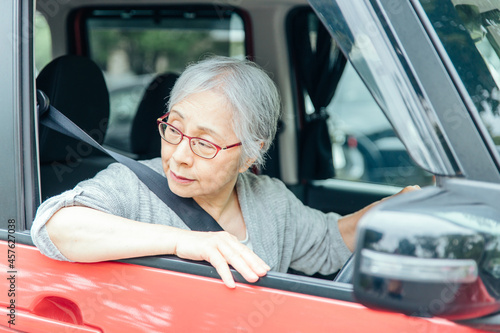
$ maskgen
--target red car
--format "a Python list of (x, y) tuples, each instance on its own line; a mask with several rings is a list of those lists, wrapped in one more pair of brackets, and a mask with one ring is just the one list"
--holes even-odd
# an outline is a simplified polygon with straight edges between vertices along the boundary
[[(227, 1), (115, 0), (13, 0), (2, 5), (0, 35), (4, 49), (0, 63), (0, 99), (4, 107), (0, 114), (0, 236), (0, 268), (4, 275), (4, 290), (0, 294), (0, 331), (45, 332), (409, 332), (465, 332), (498, 331), (500, 324), (500, 263), (499, 259), (500, 137), (500, 3), (486, 0), (331, 1), (315, 0)], [(93, 60), (103, 73), (107, 87), (97, 111), (90, 104), (99, 98), (85, 90), (94, 88), (85, 70), (77, 65), (68, 72), (68, 82), (53, 85), (78, 86), (60, 111), (85, 115), (73, 120), (109, 148), (136, 159), (153, 158), (160, 138), (148, 136), (159, 114), (148, 114), (149, 99), (164, 99), (165, 93), (154, 95), (189, 63), (208, 53), (253, 59), (271, 73), (279, 88), (283, 106), (282, 124), (265, 170), (254, 171), (281, 179), (304, 203), (319, 210), (347, 214), (398, 191), (403, 184), (420, 184), (424, 189), (383, 203), (360, 222), (356, 254), (336, 276), (309, 276), (290, 270), (287, 274), (271, 272), (255, 283), (247, 283), (235, 270), (236, 289), (225, 287), (212, 265), (166, 256), (87, 264), (54, 261), (42, 255), (33, 244), (29, 232), (37, 207), (48, 197), (68, 189), (105, 167), (111, 161), (62, 136), (48, 146), (41, 143), (35, 95), (42, 83), (38, 75), (51, 60), (68, 54)], [(95, 120), (95, 127), (85, 127), (90, 117)]]

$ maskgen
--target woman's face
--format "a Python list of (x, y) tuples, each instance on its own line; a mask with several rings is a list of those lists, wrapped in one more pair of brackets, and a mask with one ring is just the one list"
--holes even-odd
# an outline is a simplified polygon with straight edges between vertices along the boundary
[[(240, 167), (239, 163), (241, 152), (241, 147), (236, 147), (221, 151), (212, 159), (205, 159), (194, 154), (189, 145), (189, 139), (185, 137), (178, 145), (173, 145), (163, 140), (161, 153), (163, 169), (168, 180), (171, 191), (181, 197), (190, 197), (207, 201), (227, 200), (227, 196), (232, 192), (239, 173), (245, 171), (248, 167)], [(222, 147), (240, 142), (233, 130), (231, 106), (222, 95), (216, 92), (207, 91), (190, 95), (180, 102), (172, 106), (167, 122), (174, 126), (186, 135), (205, 139)]]

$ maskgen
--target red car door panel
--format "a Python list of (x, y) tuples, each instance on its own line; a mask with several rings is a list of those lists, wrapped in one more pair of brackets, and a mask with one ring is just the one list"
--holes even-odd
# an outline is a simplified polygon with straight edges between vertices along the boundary
[[(10, 297), (8, 292), (1, 293), (0, 301), (4, 318), (13, 313), (14, 325), (9, 325), (13, 329), (32, 332), (135, 332), (170, 331), (189, 332), (204, 331), (227, 332), (323, 332), (335, 330), (346, 332), (479, 332), (474, 329), (458, 325), (445, 320), (410, 317), (399, 314), (372, 310), (355, 303), (336, 300), (258, 286), (239, 283), (234, 291), (225, 287), (221, 280), (183, 273), (118, 262), (106, 262), (93, 264), (61, 262), (47, 258), (32, 246), (17, 244), (15, 249), (17, 261), (13, 271), (4, 255), (1, 263), (2, 269), (12, 281), (15, 294)], [(3, 240), (0, 244), (3, 252), (7, 253), (8, 243)], [(1, 325), (8, 326), (8, 320), (2, 320)]]

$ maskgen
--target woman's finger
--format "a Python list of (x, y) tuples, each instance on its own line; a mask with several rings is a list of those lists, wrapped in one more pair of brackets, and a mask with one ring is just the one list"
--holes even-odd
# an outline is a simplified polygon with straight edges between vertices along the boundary
[(260, 276), (264, 276), (270, 268), (265, 262), (246, 246), (239, 242), (236, 237), (226, 232), (209, 233), (187, 232), (188, 237), (179, 239), (176, 249), (176, 254), (181, 257), (194, 260), (205, 260), (211, 264), (216, 270), (226, 285), (231, 288), (235, 288), (235, 283), (229, 267), (229, 264), (242, 275), (248, 282), (256, 282)]
[(243, 245), (239, 244), (237, 245), (241, 245), (239, 248), (235, 249), (235, 244), (229, 244), (225, 242), (222, 242), (217, 245), (219, 250), (222, 255), (232, 267), (236, 270), (249, 282), (255, 282), (260, 278), (257, 274), (242, 256), (242, 252), (247, 251)]
[(259, 276), (265, 276), (270, 269), (270, 268), (265, 262), (250, 249), (246, 246), (240, 243), (234, 245), (239, 248), (237, 250), (241, 257), (252, 270), (254, 272)]
[(230, 288), (235, 288), (235, 283), (227, 262), (223, 256), (217, 249), (213, 249), (207, 258), (207, 261), (215, 268), (225, 285)]
[[(259, 276), (263, 276), (271, 269), (264, 261), (245, 245), (240, 242), (235, 236), (225, 232), (216, 235), (221, 238), (218, 242), (221, 253), (227, 258), (228, 262), (250, 282), (254, 282)], [(257, 277), (254, 277), (256, 273)]]
[(410, 186), (407, 186), (400, 191), (399, 193), (405, 193), (410, 192), (415, 190), (419, 190), (421, 189), (419, 185), (414, 185)]
[(409, 192), (421, 189), (419, 185), (410, 185), (412, 186), (407, 186), (402, 189), (402, 190), (395, 194), (381, 199), (381, 200), (374, 203), (370, 206), (367, 207), (372, 207), (377, 204), (393, 197)]

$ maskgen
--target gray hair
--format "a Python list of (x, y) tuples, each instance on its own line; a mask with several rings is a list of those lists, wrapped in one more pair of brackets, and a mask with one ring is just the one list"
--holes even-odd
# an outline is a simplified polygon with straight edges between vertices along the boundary
[(242, 153), (240, 165), (244, 165), (248, 159), (255, 159), (254, 165), (263, 166), (266, 153), (270, 147), (276, 133), (278, 120), (280, 116), (280, 103), (278, 91), (274, 83), (264, 70), (251, 61), (219, 56), (214, 56), (188, 66), (176, 82), (171, 92), (168, 107), (168, 111), (174, 105), (180, 102), (192, 94), (211, 90), (215, 90), (223, 95), (233, 108), (233, 127), (237, 137), (242, 143)]

